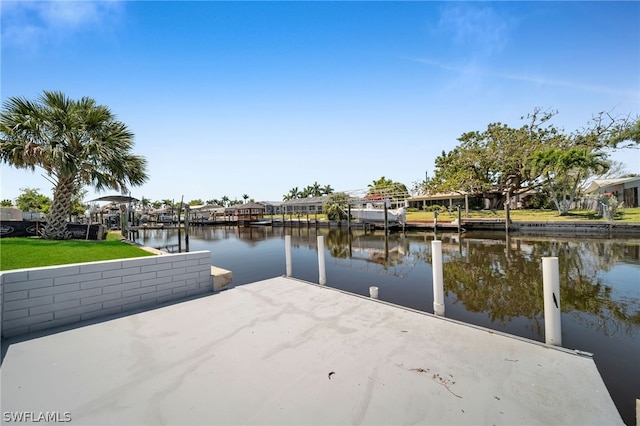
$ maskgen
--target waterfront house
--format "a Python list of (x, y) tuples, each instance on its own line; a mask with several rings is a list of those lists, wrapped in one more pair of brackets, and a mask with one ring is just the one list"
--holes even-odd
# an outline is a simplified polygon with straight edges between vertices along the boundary
[(249, 221), (261, 219), (263, 218), (266, 210), (265, 206), (261, 204), (253, 202), (248, 203), (239, 205), (235, 205), (225, 208), (225, 216), (235, 217), (236, 220), (241, 221)]
[(323, 211), (323, 205), (329, 196), (324, 196), (297, 198), (284, 201), (281, 205), (281, 214), (321, 214)]
[(265, 206), (265, 214), (268, 215), (277, 215), (282, 213), (281, 207), (282, 203), (281, 201), (260, 201), (259, 204), (261, 204)]
[(408, 203), (410, 208), (417, 208), (423, 210), (430, 206), (438, 205), (446, 207), (451, 210), (455, 208), (458, 204), (464, 208), (468, 204), (470, 209), (478, 209), (485, 208), (485, 204), (482, 195), (472, 195), (463, 191), (458, 192), (454, 192), (430, 194), (424, 194), (408, 197)]
[(638, 189), (640, 186), (640, 176), (635, 176), (635, 177), (603, 179), (594, 180), (586, 190), (586, 193), (597, 196), (602, 195), (606, 195), (615, 196), (619, 202), (624, 202), (623, 207), (630, 208), (639, 206), (638, 193)]
[(200, 205), (190, 206), (190, 219), (194, 222), (202, 222), (215, 221), (217, 216), (224, 216), (224, 207), (220, 206), (216, 204), (206, 204), (204, 205)]

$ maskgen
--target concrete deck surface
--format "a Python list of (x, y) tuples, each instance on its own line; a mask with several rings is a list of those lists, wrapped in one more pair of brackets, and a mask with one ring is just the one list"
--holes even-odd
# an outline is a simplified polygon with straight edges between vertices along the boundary
[(591, 358), (428, 315), (292, 279), (280, 277), (238, 287), (195, 300), (22, 341), (10, 341), (1, 369), (2, 412), (69, 412), (73, 425), (96, 424), (128, 425), (149, 424), (263, 425), (274, 424), (362, 424), (549, 425), (553, 424), (598, 425), (623, 423)]

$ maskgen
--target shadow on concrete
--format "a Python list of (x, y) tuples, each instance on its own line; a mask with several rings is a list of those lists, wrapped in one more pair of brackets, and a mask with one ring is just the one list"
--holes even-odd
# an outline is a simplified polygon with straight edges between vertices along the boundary
[[(221, 292), (227, 290), (228, 288), (211, 293), (202, 293), (189, 296), (181, 299), (168, 301), (161, 304), (151, 305), (146, 307), (142, 307), (118, 313), (69, 324), (56, 327), (22, 335), (2, 339), (0, 343), (1, 351), (0, 366), (2, 366), (6, 355), (11, 345), (22, 342), (63, 332), (87, 326), (101, 323), (116, 319), (154, 310), (202, 298), (215, 296)], [(229, 288), (233, 288), (231, 285)]]

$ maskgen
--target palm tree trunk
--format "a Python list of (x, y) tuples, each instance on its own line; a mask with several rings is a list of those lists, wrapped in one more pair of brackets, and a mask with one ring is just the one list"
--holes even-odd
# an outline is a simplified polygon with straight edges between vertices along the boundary
[(73, 176), (67, 178), (59, 179), (55, 188), (51, 207), (47, 217), (47, 224), (44, 229), (43, 234), (44, 238), (49, 239), (67, 239), (66, 233), (67, 217), (69, 212), (71, 199), (75, 185)]

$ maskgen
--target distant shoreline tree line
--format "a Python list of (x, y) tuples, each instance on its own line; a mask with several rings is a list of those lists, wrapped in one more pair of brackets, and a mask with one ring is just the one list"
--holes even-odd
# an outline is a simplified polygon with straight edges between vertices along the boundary
[[(486, 130), (463, 133), (453, 150), (441, 154), (435, 160), (435, 176), (413, 186), (416, 192), (433, 193), (449, 191), (479, 194), (491, 201), (491, 209), (508, 202), (512, 197), (534, 190), (549, 194), (560, 215), (566, 214), (587, 178), (604, 173), (611, 167), (609, 152), (624, 147), (640, 148), (640, 119), (603, 112), (593, 117), (583, 129), (567, 134), (549, 121), (558, 113), (537, 108), (525, 117), (527, 123), (517, 129), (498, 122), (489, 124)], [(14, 167), (33, 170), (42, 167), (53, 186), (53, 198), (46, 204), (36, 190), (23, 191), (20, 202), (47, 213), (47, 223), (42, 236), (51, 239), (67, 239), (66, 222), (86, 193), (84, 186), (91, 186), (98, 190), (110, 189), (126, 193), (130, 187), (139, 186), (148, 180), (146, 159), (132, 152), (134, 135), (108, 108), (87, 97), (75, 100), (57, 91), (45, 91), (33, 101), (20, 97), (7, 98), (0, 113), (0, 161)], [(398, 199), (410, 195), (407, 186), (383, 177), (369, 185), (366, 197)], [(301, 190), (296, 186), (283, 196), (283, 201), (334, 194), (333, 187), (315, 182)], [(141, 204), (144, 208), (176, 207), (174, 200), (152, 201), (143, 197)], [(216, 204), (226, 207), (243, 202), (225, 196), (220, 199), (207, 200), (207, 204)], [(242, 194), (244, 202), (253, 201), (248, 194)], [(192, 200), (189, 204), (202, 204), (202, 200)], [(2, 200), (1, 205), (6, 206), (11, 200)]]

